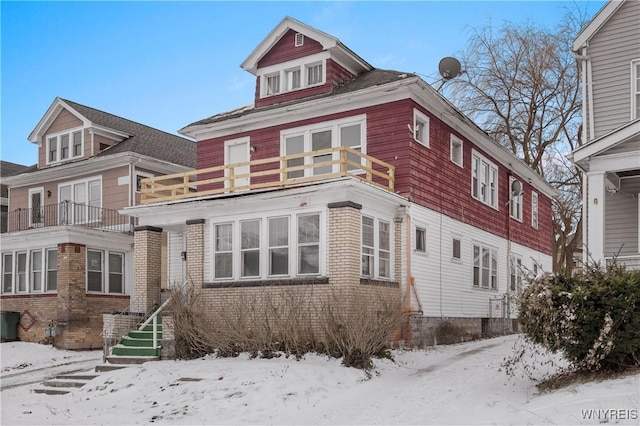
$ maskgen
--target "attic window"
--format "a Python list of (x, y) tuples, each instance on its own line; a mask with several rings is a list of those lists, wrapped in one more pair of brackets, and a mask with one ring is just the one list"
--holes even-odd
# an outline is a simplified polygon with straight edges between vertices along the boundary
[(303, 45), (304, 43), (304, 35), (301, 33), (296, 33), (295, 38), (295, 47), (298, 47)]
[(99, 146), (99, 151), (102, 151), (108, 148), (110, 145), (102, 143), (100, 143)]

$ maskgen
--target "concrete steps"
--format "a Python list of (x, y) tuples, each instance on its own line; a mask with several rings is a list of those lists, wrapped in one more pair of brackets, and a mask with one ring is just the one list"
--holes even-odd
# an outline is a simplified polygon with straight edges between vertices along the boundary
[(96, 366), (91, 370), (66, 373), (55, 376), (54, 378), (43, 381), (39, 387), (33, 390), (35, 393), (51, 395), (62, 395), (70, 393), (74, 390), (82, 387), (94, 379), (100, 376), (99, 373), (111, 371), (119, 369), (126, 368), (126, 366), (120, 366), (104, 364)]

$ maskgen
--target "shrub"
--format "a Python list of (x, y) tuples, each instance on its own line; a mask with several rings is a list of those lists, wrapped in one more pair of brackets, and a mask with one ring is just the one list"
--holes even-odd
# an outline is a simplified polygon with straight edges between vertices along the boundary
[(560, 351), (575, 368), (592, 371), (602, 369), (609, 370), (626, 368), (640, 365), (640, 271), (631, 271), (615, 265), (604, 270), (594, 266), (578, 277), (570, 277), (560, 274), (539, 276), (532, 280), (529, 286), (524, 292), (520, 302), (520, 320), (525, 334), (532, 341), (554, 352)]

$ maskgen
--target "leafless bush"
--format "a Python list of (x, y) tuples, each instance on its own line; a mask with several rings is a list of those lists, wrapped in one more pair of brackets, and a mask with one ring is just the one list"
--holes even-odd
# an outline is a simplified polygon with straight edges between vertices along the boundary
[(192, 288), (174, 297), (172, 304), (174, 314), (177, 356), (181, 358), (192, 358), (215, 352), (219, 356), (235, 356), (242, 352), (249, 352), (252, 356), (269, 358), (282, 354), (300, 356), (311, 351), (343, 358), (344, 365), (362, 368), (371, 368), (371, 357), (383, 355), (393, 332), (399, 328), (402, 317), (400, 306), (400, 295), (384, 296), (376, 292), (366, 293), (363, 289), (343, 290), (335, 289), (327, 295), (314, 294), (314, 286), (304, 287), (267, 288), (261, 291), (238, 291), (221, 295), (222, 301), (214, 306), (205, 306), (199, 293)]

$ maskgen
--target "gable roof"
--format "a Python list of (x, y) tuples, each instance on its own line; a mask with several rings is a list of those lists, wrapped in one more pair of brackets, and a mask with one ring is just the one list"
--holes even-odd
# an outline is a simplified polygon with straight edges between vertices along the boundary
[(13, 175), (24, 172), (33, 167), (34, 166), (27, 166), (15, 163), (0, 160), (0, 177), (5, 177)]
[(286, 16), (265, 38), (241, 64), (242, 69), (256, 75), (259, 61), (264, 57), (289, 30), (293, 30), (320, 43), (325, 51), (329, 51), (334, 58), (354, 69), (357, 73), (373, 69), (371, 65), (344, 45), (336, 38), (290, 17)]
[(626, 0), (609, 0), (609, 2), (601, 8), (595, 16), (586, 27), (584, 27), (574, 40), (572, 48), (574, 52), (578, 52), (600, 29), (613, 15)]
[(196, 164), (196, 144), (191, 140), (156, 129), (100, 110), (57, 97), (29, 137), (30, 142), (39, 142), (48, 127), (62, 109), (66, 109), (83, 121), (84, 125), (101, 128), (119, 136), (121, 141), (97, 154), (96, 157), (106, 156), (126, 152), (132, 152), (176, 164), (194, 168)]
[(638, 118), (588, 143), (575, 149), (569, 156), (573, 162), (577, 163), (584, 167), (589, 162), (591, 158), (600, 154), (622, 143), (629, 141), (636, 141), (640, 140), (640, 118)]

